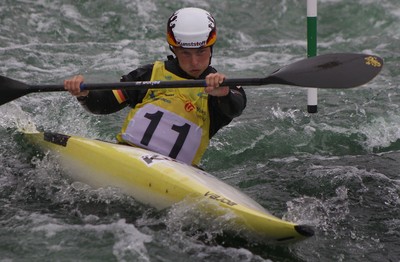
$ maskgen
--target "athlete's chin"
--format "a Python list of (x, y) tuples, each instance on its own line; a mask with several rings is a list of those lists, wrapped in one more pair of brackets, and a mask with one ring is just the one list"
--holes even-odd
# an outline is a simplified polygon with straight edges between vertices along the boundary
[(195, 78), (197, 78), (201, 75), (202, 71), (200, 70), (190, 70), (189, 75)]

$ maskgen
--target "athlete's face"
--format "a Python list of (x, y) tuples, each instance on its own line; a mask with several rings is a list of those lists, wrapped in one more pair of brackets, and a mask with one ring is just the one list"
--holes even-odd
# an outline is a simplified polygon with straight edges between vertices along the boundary
[(199, 48), (176, 48), (176, 46), (173, 50), (179, 62), (180, 67), (188, 74), (193, 77), (197, 78), (206, 70), (209, 65), (211, 54), (211, 47)]

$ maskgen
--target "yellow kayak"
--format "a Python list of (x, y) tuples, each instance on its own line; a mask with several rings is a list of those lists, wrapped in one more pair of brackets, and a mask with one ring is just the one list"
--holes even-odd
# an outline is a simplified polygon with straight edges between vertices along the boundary
[(39, 146), (45, 151), (49, 151), (59, 157), (59, 162), (73, 179), (87, 184), (94, 188), (111, 186), (119, 188), (122, 192), (131, 196), (137, 201), (151, 206), (160, 210), (171, 206), (182, 201), (192, 200), (201, 202), (198, 208), (210, 215), (218, 216), (230, 213), (234, 215), (233, 223), (242, 230), (244, 229), (259, 238), (275, 242), (292, 242), (306, 239), (314, 234), (313, 229), (307, 225), (300, 225), (280, 219), (272, 215), (256, 202), (235, 188), (225, 183), (213, 176), (201, 170), (170, 158), (144, 149), (74, 136), (52, 133), (25, 133), (25, 137), (33, 144)]

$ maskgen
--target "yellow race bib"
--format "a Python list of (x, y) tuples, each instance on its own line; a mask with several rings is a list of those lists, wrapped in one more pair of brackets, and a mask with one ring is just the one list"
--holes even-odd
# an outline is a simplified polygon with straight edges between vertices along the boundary
[[(204, 91), (204, 87), (186, 88), (149, 89), (141, 103), (136, 105), (129, 113), (122, 128), (121, 133), (116, 137), (119, 141), (144, 148), (171, 157), (189, 164), (197, 165), (208, 146), (209, 142), (209, 133), (210, 121), (208, 107), (208, 96)], [(166, 70), (163, 62), (157, 61), (153, 68), (151, 81), (185, 80)]]

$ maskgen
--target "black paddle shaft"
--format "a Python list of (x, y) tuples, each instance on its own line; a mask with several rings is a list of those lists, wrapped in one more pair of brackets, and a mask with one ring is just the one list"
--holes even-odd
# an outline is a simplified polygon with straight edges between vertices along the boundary
[[(235, 86), (256, 86), (274, 84), (279, 84), (303, 87), (326, 88), (349, 88), (362, 85), (373, 79), (381, 70), (383, 66), (383, 60), (379, 57), (365, 54), (343, 53), (327, 54), (301, 60), (277, 70), (265, 78), (237, 78), (227, 79), (220, 85)], [(179, 81), (145, 81), (129, 82), (107, 83), (82, 83), (81, 88), (83, 90), (141, 89), (150, 88), (180, 88), (203, 87), (207, 86), (205, 80), (181, 80)], [(64, 86), (60, 84), (52, 85), (29, 85), (0, 75), (0, 89), (2, 93), (0, 100), (0, 105), (11, 101), (27, 94), (35, 92), (44, 92), (65, 91)]]

